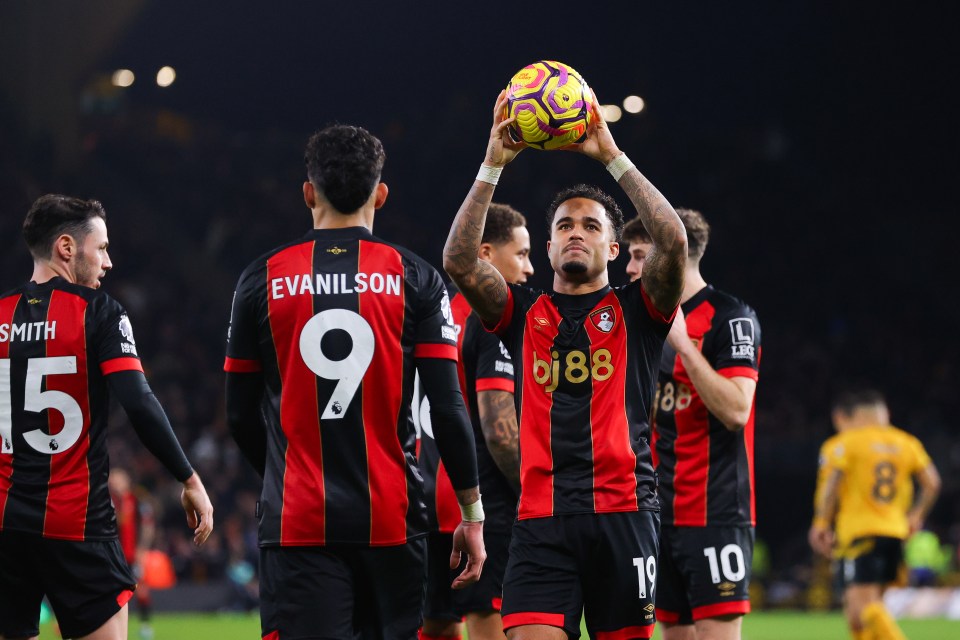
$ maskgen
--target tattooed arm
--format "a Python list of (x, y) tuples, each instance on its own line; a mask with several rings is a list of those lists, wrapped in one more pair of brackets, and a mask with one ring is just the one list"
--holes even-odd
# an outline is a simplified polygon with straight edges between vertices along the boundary
[[(495, 185), (476, 179), (456, 216), (444, 247), (443, 266), (482, 321), (489, 326), (495, 325), (500, 319), (508, 298), (506, 282), (495, 267), (478, 257), (487, 211), (492, 199)], [(501, 92), (495, 104), (493, 125), (483, 165), (501, 169), (516, 157), (525, 145), (511, 141), (507, 128), (514, 118), (505, 119), (506, 94)]]
[(520, 489), (520, 466), (518, 442), (518, 426), (513, 394), (507, 391), (497, 390), (486, 390), (477, 392), (479, 419), (487, 447), (495, 463), (517, 493)]
[[(631, 166), (619, 179), (619, 183), (629, 197), (654, 244), (652, 252), (646, 259), (642, 277), (643, 285), (656, 308), (666, 315), (671, 314), (679, 302), (683, 287), (687, 250), (687, 241), (685, 229), (674, 209), (666, 199), (635, 167)], [(595, 93), (592, 108), (593, 120), (588, 130), (587, 138), (583, 143), (571, 145), (567, 149), (582, 153), (607, 165), (623, 153), (617, 147), (599, 108)]]

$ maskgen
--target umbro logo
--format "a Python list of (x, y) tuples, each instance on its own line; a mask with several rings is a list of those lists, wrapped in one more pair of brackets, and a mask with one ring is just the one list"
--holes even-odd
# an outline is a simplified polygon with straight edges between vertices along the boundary
[(325, 251), (334, 255), (339, 255), (347, 252), (347, 250), (339, 247), (333, 246), (335, 247), (329, 248)]
[(655, 610), (655, 606), (651, 603), (646, 605), (643, 609), (649, 613), (649, 612), (653, 612)]
[(38, 298), (29, 298), (28, 300), (27, 298), (27, 303), (31, 305), (35, 305), (40, 303), (44, 301), (43, 300)]

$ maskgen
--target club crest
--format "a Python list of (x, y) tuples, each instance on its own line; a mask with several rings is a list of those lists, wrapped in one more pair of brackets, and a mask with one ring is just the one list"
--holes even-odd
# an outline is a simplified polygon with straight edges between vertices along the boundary
[(609, 333), (615, 325), (616, 321), (616, 317), (615, 312), (612, 306), (609, 305), (592, 312), (589, 317), (594, 326), (599, 330), (605, 333)]

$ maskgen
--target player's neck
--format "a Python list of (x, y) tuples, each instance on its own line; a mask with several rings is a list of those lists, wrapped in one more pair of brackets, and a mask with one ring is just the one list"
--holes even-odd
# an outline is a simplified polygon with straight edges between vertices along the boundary
[(35, 261), (33, 273), (31, 277), (31, 281), (41, 284), (47, 282), (56, 277), (60, 277), (69, 282), (75, 282), (72, 272), (66, 266), (49, 261)]
[(312, 214), (314, 223), (314, 229), (334, 229), (354, 227), (363, 227), (372, 232), (374, 213), (374, 208), (362, 208), (350, 214), (344, 214), (330, 208), (324, 207), (317, 207), (312, 210)]
[(555, 273), (553, 285), (554, 291), (561, 294), (574, 295), (580, 295), (592, 293), (599, 290), (608, 285), (608, 272), (605, 270), (595, 278), (587, 281), (579, 282), (566, 279), (561, 274)]
[(681, 304), (685, 303), (702, 290), (707, 284), (705, 280), (699, 272), (699, 266), (686, 269), (685, 273), (684, 286), (681, 297)]

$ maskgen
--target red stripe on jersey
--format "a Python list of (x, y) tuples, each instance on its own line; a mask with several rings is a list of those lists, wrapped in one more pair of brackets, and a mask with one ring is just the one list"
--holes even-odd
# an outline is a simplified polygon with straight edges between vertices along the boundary
[(414, 349), (414, 357), (421, 358), (439, 358), (459, 361), (457, 348), (453, 345), (447, 344), (417, 343)]
[(507, 287), (507, 299), (501, 316), (496, 325), (492, 327), (488, 327), (484, 324), (485, 329), (489, 332), (501, 335), (508, 327), (512, 319), (514, 308), (514, 299), (511, 288)]
[(103, 375), (107, 375), (121, 371), (136, 371), (143, 372), (142, 363), (138, 358), (132, 357), (120, 357), (105, 361), (100, 363), (100, 368)]
[(475, 384), (477, 392), (484, 391), (496, 390), (508, 392), (512, 394), (515, 392), (515, 381), (502, 378), (480, 378), (482, 379), (477, 379)]
[[(90, 482), (88, 459), (89, 449), (90, 407), (88, 387), (88, 366), (85, 327), (86, 300), (74, 294), (52, 290), (47, 315), (47, 322), (57, 322), (55, 338), (46, 339), (46, 354), (48, 358), (66, 356), (76, 357), (76, 373), (44, 376), (46, 391), (59, 391), (71, 397), (80, 406), (82, 430), (77, 442), (59, 453), (50, 456), (50, 473), (43, 532), (45, 537), (80, 541), (84, 539)], [(48, 433), (52, 436), (58, 434), (64, 427), (64, 414), (54, 410), (48, 410)]]
[[(399, 296), (374, 293), (369, 288), (358, 295), (359, 312), (372, 328), (375, 347), (373, 358), (364, 375), (361, 388), (371, 515), (370, 545), (398, 544), (407, 540), (406, 517), (409, 506), (405, 456), (398, 433), (398, 428), (406, 428), (406, 420), (400, 420), (403, 391), (403, 364), (402, 331), (405, 319), (405, 288), (401, 287)], [(358, 272), (404, 278), (404, 268), (401, 255), (390, 246), (375, 242), (359, 241)]]
[(466, 330), (467, 320), (472, 312), (471, 308), (463, 295), (458, 293), (451, 299), (451, 311), (453, 318), (453, 322), (457, 329), (457, 348), (458, 354), (457, 365), (459, 384), (464, 399), (464, 403), (469, 413), (470, 402), (467, 397), (467, 389), (466, 374), (464, 369), (463, 346)]
[(723, 602), (692, 608), (692, 616), (694, 621), (699, 620), (726, 615), (745, 614), (751, 611), (750, 600), (737, 601)]
[(616, 319), (610, 332), (603, 331), (590, 321), (583, 322), (590, 342), (590, 362), (584, 363), (591, 373), (592, 395), (590, 403), (591, 439), (593, 454), (593, 486), (594, 508), (596, 512), (633, 511), (638, 509), (636, 471), (636, 455), (632, 447), (625, 403), (627, 364), (627, 338), (623, 310), (615, 293), (611, 291), (594, 307), (599, 309), (611, 305)]
[(260, 360), (231, 358), (232, 357), (226, 356), (224, 364), (224, 371), (232, 373), (250, 373), (262, 371), (262, 366)]
[(565, 615), (563, 613), (528, 612), (504, 615), (502, 621), (504, 631), (514, 627), (525, 625), (541, 624), (564, 628)]
[(679, 303), (668, 317), (658, 309), (656, 307), (650, 298), (646, 289), (641, 281), (641, 292), (643, 301), (650, 316), (655, 320), (665, 324), (672, 322), (679, 308)]
[(462, 518), (455, 492), (448, 474), (442, 461), (439, 460), (434, 489), (435, 495), (434, 506), (437, 518), (438, 532), (452, 534), (460, 523)]
[[(691, 394), (689, 406), (683, 409), (673, 409), (676, 434), (674, 445), (675, 464), (673, 480), (674, 497), (673, 514), (675, 526), (707, 526), (707, 494), (710, 466), (710, 444), (708, 411), (696, 392), (680, 357), (676, 355), (672, 377), (675, 385), (685, 385)], [(692, 336), (704, 336), (710, 329), (715, 312), (714, 307), (707, 301), (693, 310), (686, 318), (688, 334)], [(678, 397), (679, 393), (675, 388), (674, 397)]]
[(612, 631), (597, 631), (595, 636), (597, 640), (630, 640), (634, 638), (641, 638), (646, 639), (652, 637), (656, 625), (652, 623), (648, 625), (626, 627)]
[[(756, 526), (756, 511), (754, 463), (755, 420), (756, 400), (755, 393), (752, 401), (750, 414), (743, 432), (749, 476), (750, 496), (750, 520), (752, 525)], [(757, 362), (759, 363), (763, 348), (759, 348), (757, 354)]]
[[(541, 295), (526, 313), (521, 362), (533, 365), (522, 375), (523, 383), (519, 432), (521, 457), (521, 494), (519, 502), (518, 519), (553, 515), (554, 497), (551, 408), (553, 404), (552, 393), (545, 390), (545, 384), (536, 382), (537, 375), (550, 377), (553, 345), (559, 330), (560, 314), (547, 295)], [(542, 366), (537, 366), (537, 360), (548, 363)], [(547, 366), (547, 372), (542, 372), (543, 366)]]
[(745, 377), (757, 381), (758, 379), (758, 371), (751, 367), (747, 367), (729, 367), (717, 370), (717, 373), (727, 378), (740, 377)]
[[(3, 530), (5, 510), (9, 490), (12, 483), (13, 463), (13, 453), (5, 454), (0, 452), (0, 530)], [(20, 294), (0, 299), (0, 324), (12, 325), (16, 307), (21, 297)], [(0, 392), (8, 397), (11, 392), (10, 379), (10, 372), (8, 368), (4, 378), (0, 378)], [(2, 341), (0, 345), (0, 359), (9, 359), (10, 341)], [(10, 424), (13, 419), (6, 418)], [(5, 364), (9, 368), (9, 360)]]
[[(326, 537), (325, 491), (316, 377), (303, 360), (299, 346), (300, 330), (314, 315), (312, 295), (287, 295), (277, 297), (267, 294), (269, 320), (281, 378), (280, 421), (287, 442), (283, 480), (283, 500), (280, 537), (281, 545), (324, 544)], [(314, 272), (313, 261), (314, 242), (305, 242), (279, 252), (267, 261), (267, 283), (277, 279), (300, 277)]]

